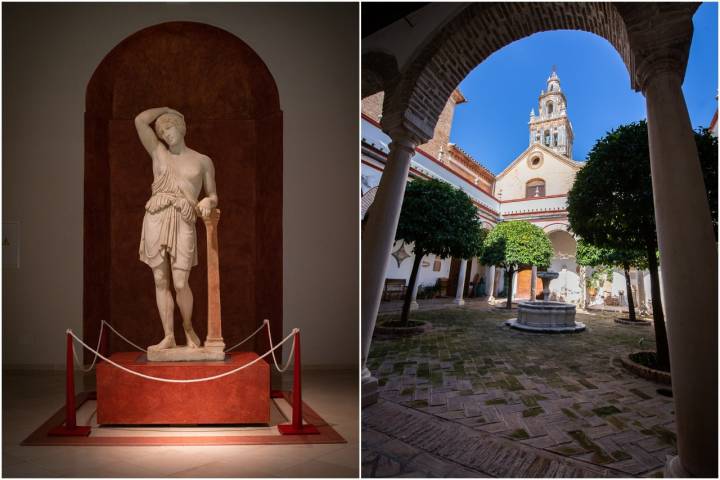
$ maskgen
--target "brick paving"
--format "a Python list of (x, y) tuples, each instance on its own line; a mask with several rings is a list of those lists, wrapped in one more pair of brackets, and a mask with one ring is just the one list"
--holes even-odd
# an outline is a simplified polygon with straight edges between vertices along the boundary
[(380, 383), (380, 402), (363, 410), (363, 477), (411, 476), (462, 477), (581, 477), (660, 476), (667, 457), (676, 454), (673, 400), (656, 393), (660, 385), (628, 374), (614, 359), (635, 350), (650, 348), (655, 344), (651, 327), (617, 325), (609, 313), (578, 314), (578, 320), (589, 326), (585, 332), (565, 335), (528, 333), (509, 329), (502, 324), (514, 314), (488, 309), (478, 303), (464, 307), (413, 313), (413, 318), (431, 321), (434, 329), (423, 334), (405, 338), (375, 337), (367, 364)]

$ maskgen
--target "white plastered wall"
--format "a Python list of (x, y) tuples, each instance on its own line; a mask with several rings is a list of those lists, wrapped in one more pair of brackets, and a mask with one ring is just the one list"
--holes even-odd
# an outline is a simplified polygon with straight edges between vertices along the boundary
[(277, 83), (284, 120), (283, 255), (283, 306), (285, 331), (298, 326), (303, 332), (304, 365), (352, 367), (358, 364), (358, 172), (357, 165), (358, 111), (358, 6), (354, 4), (309, 4), (175, 3), (166, 2), (115, 4), (3, 4), (3, 221), (21, 222), (20, 269), (3, 269), (3, 363), (5, 367), (63, 368), (65, 349), (63, 333), (67, 327), (82, 332), (82, 301), (83, 249), (93, 245), (83, 245), (83, 119), (86, 86), (95, 69), (109, 51), (128, 36), (144, 28), (168, 21), (194, 21), (210, 24), (237, 35), (263, 59)]
[[(526, 194), (525, 188), (528, 181), (537, 178), (544, 179), (546, 187), (546, 195), (565, 195), (571, 188), (575, 177), (576, 169), (559, 159), (554, 155), (545, 150), (538, 147), (534, 147), (521, 157), (519, 162), (497, 179), (495, 187), (495, 197), (501, 196), (502, 201), (525, 198)], [(542, 160), (540, 166), (532, 169), (528, 164), (528, 159), (536, 157), (540, 156)]]

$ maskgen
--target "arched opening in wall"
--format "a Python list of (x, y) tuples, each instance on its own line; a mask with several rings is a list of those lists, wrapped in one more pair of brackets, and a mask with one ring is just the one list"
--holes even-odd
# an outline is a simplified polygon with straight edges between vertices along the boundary
[[(550, 100), (548, 103), (547, 101), (546, 112), (547, 110), (547, 115), (550, 116), (553, 114), (553, 104)], [(552, 90), (552, 85), (551, 88)]]
[(577, 244), (575, 239), (571, 234), (564, 230), (554, 230), (549, 233), (548, 236), (552, 244), (554, 253), (549, 270), (558, 272), (558, 278), (551, 281), (550, 285), (551, 299), (554, 294), (556, 300), (568, 302), (574, 302), (580, 298), (581, 292), (581, 287), (577, 270), (576, 258)]
[(537, 178), (531, 180), (526, 183), (526, 197), (530, 198), (545, 197), (545, 180)]
[[(661, 254), (665, 255), (663, 284), (674, 288), (671, 301), (666, 302), (668, 318), (682, 326), (675, 328), (669, 338), (673, 369), (673, 388), (675, 395), (678, 455), (667, 464), (667, 476), (717, 476), (717, 370), (708, 367), (717, 359), (716, 251), (709, 211), (703, 202), (693, 203), (692, 199), (701, 197), (704, 191), (684, 95), (681, 85), (686, 72), (688, 55), (693, 34), (692, 15), (699, 6), (679, 3), (646, 5), (623, 3), (529, 3), (493, 4), (477, 2), (446, 18), (445, 24), (421, 38), (393, 91), (393, 98), (386, 101), (385, 130), (393, 133), (393, 139), (411, 146), (430, 137), (446, 100), (472, 68), (512, 41), (543, 31), (568, 29), (590, 31), (609, 41), (620, 55), (627, 69), (631, 87), (646, 94), (653, 182), (657, 187), (654, 202)], [(363, 305), (364, 343), (370, 344), (377, 309), (375, 303), (382, 287), (377, 275), (366, 275), (363, 265), (363, 293)], [(383, 183), (394, 186), (379, 194), (394, 198), (386, 203), (388, 216), (396, 215), (400, 208), (404, 171), (398, 168), (398, 174)], [(377, 235), (376, 247), (365, 242), (362, 253), (380, 253), (391, 243), (393, 227), (378, 223), (365, 233)], [(693, 277), (698, 259), (711, 266), (700, 274), (703, 279), (689, 288), (686, 279)], [(396, 149), (397, 164), (404, 167), (410, 162), (412, 148)], [(673, 214), (679, 207), (691, 213), (683, 217), (685, 228), (678, 228)], [(484, 115), (497, 125), (512, 124), (503, 120), (500, 114), (487, 116), (488, 106), (483, 104)], [(658, 317), (654, 323), (659, 341), (665, 336), (660, 315), (656, 311)], [(697, 313), (698, 325), (685, 325), (688, 311)], [(518, 128), (518, 138), (527, 139), (527, 124), (523, 120)], [(374, 274), (384, 265), (383, 255), (376, 255), (381, 260), (367, 270)], [(615, 90), (615, 96), (628, 89), (628, 74), (623, 76), (624, 86)], [(485, 158), (491, 158), (490, 145), (478, 138), (485, 151)], [(504, 101), (508, 98), (492, 88), (483, 88)], [(362, 385), (370, 385), (372, 378), (366, 368)], [(605, 129), (589, 137), (589, 145), (605, 133)], [(612, 128), (628, 121), (623, 118), (614, 117)], [(638, 95), (637, 100), (645, 117), (644, 99)], [(511, 153), (497, 156), (500, 160), (517, 157)], [(587, 151), (576, 144), (579, 159)], [(465, 141), (454, 138), (454, 143), (470, 147)], [(521, 71), (501, 78), (522, 77)], [(676, 181), (675, 175), (682, 175), (687, 184)], [(693, 355), (689, 355), (686, 346), (694, 345)], [(497, 143), (506, 144), (506, 139), (499, 135)], [(484, 130), (476, 123), (472, 133)], [(572, 103), (568, 102), (568, 115), (572, 115)], [(697, 215), (690, 211), (698, 204)], [(675, 160), (686, 168), (676, 168)], [(364, 360), (369, 349), (364, 345)]]
[[(218, 230), (222, 334), (228, 347), (248, 336), (266, 318), (271, 320), (274, 339), (282, 335), (282, 119), (277, 88), (272, 75), (260, 57), (238, 37), (213, 26), (191, 22), (171, 22), (148, 27), (126, 38), (108, 53), (94, 72), (86, 90), (84, 210), (84, 338), (91, 344), (96, 341), (102, 318), (143, 347), (156, 343), (163, 337), (151, 269), (138, 259), (140, 231), (153, 180), (152, 161), (137, 137), (133, 118), (148, 108), (168, 106), (184, 113), (187, 125), (186, 145), (212, 158), (221, 214)], [(201, 220), (196, 223), (198, 264), (191, 272), (189, 282), (194, 295), (193, 324), (198, 336), (204, 341), (207, 327), (207, 274), (205, 228)], [(178, 344), (185, 344), (181, 319), (176, 307), (175, 331)], [(257, 335), (254, 350), (261, 353), (268, 348), (267, 337)], [(111, 335), (110, 351), (128, 348)]]

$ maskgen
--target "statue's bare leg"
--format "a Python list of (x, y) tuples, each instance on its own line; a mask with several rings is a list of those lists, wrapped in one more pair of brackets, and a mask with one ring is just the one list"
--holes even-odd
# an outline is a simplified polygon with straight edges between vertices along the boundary
[(182, 317), (184, 330), (187, 338), (187, 346), (191, 348), (200, 348), (201, 342), (194, 330), (192, 325), (193, 295), (188, 284), (190, 270), (172, 269), (173, 283), (176, 293), (176, 300)]
[(150, 347), (154, 349), (163, 349), (175, 347), (174, 328), (173, 324), (174, 318), (174, 304), (170, 288), (170, 267), (166, 258), (162, 264), (157, 267), (153, 268), (153, 272), (155, 284), (156, 300), (164, 332), (164, 339), (159, 343)]

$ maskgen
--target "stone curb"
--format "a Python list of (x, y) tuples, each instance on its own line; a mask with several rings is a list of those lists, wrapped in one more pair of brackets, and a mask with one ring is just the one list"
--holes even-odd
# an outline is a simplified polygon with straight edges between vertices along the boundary
[(630, 355), (633, 353), (653, 353), (655, 352), (644, 351), (639, 352), (633, 352), (623, 357), (619, 357), (620, 361), (625, 368), (631, 372), (643, 378), (660, 383), (668, 385), (671, 385), (671, 376), (669, 373), (653, 369), (637, 363), (630, 359)]
[(613, 319), (614, 322), (619, 324), (635, 326), (648, 326), (652, 324), (652, 322), (647, 320), (640, 319), (634, 320), (636, 321), (629, 321), (631, 320), (624, 318), (618, 317)]

